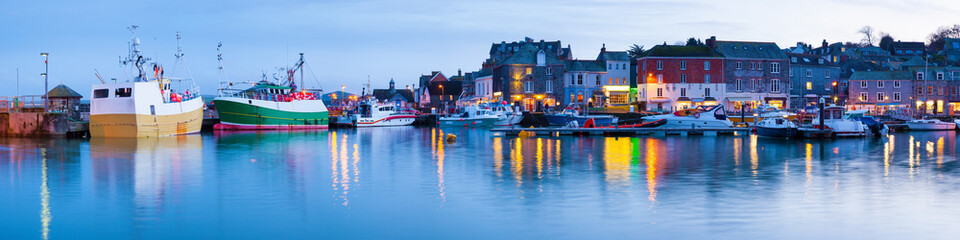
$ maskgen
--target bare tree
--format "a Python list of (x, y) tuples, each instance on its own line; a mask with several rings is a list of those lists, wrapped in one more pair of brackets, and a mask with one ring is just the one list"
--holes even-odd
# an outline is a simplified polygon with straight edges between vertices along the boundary
[(864, 26), (859, 30), (856, 32), (863, 35), (863, 37), (861, 41), (862, 44), (868, 46), (873, 46), (873, 44), (877, 41), (878, 37), (876, 31), (873, 27), (872, 27), (868, 25)]

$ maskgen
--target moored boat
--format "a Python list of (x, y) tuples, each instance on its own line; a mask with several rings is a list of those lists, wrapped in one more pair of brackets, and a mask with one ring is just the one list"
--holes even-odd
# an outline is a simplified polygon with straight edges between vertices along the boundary
[(905, 122), (910, 130), (928, 131), (949, 130), (953, 130), (957, 128), (957, 123), (953, 122), (954, 123), (948, 122), (943, 122), (938, 119), (918, 119)]
[(564, 126), (572, 121), (576, 121), (578, 126), (584, 126), (588, 119), (593, 119), (595, 126), (599, 127), (616, 125), (619, 118), (609, 115), (597, 115), (581, 114), (579, 107), (568, 107), (558, 113), (544, 114), (544, 116), (550, 125), (555, 126)]
[(796, 136), (798, 133), (798, 126), (793, 122), (785, 118), (781, 117), (769, 117), (757, 123), (755, 128), (757, 136), (780, 138), (790, 138)]
[(367, 102), (361, 104), (358, 108), (358, 113), (356, 116), (356, 127), (377, 127), (400, 126), (408, 126), (413, 124), (417, 117), (417, 115), (411, 110), (404, 110), (399, 106), (394, 104), (376, 103)]
[(859, 137), (866, 136), (872, 133), (868, 126), (862, 122), (852, 117), (852, 115), (844, 114), (845, 110), (843, 106), (831, 105), (832, 106), (825, 107), (822, 114), (814, 118), (812, 122), (816, 123), (820, 122), (821, 117), (823, 120), (823, 124), (833, 130), (833, 135), (840, 137)]
[[(154, 64), (154, 76), (150, 80), (143, 68), (143, 64), (150, 60), (140, 54), (140, 42), (135, 33), (137, 26), (132, 26), (133, 35), (128, 56), (122, 63), (131, 67), (133, 72), (138, 72), (130, 81), (98, 84), (92, 87), (92, 96), (90, 114), (90, 133), (92, 137), (158, 137), (196, 133), (200, 131), (203, 118), (203, 102), (199, 95), (198, 88), (192, 79), (164, 78), (161, 65)], [(181, 55), (178, 51), (177, 62), (182, 64)]]
[(722, 105), (715, 105), (713, 106), (701, 106), (695, 109), (688, 111), (678, 111), (673, 114), (666, 114), (643, 117), (642, 119), (646, 122), (656, 121), (664, 118), (667, 122), (658, 128), (675, 128), (679, 129), (700, 128), (729, 128), (733, 127), (733, 123), (728, 119)]
[(498, 126), (510, 126), (519, 124), (523, 118), (523, 114), (518, 111), (516, 111), (509, 105), (505, 103), (494, 103), (490, 104), (482, 104), (481, 107), (485, 107), (490, 109), (494, 114), (498, 116), (498, 121), (493, 125)]
[(302, 53), (298, 62), (290, 69), (285, 71), (286, 76), (276, 82), (267, 81), (266, 76), (259, 82), (254, 83), (252, 87), (238, 91), (230, 89), (221, 89), (219, 96), (213, 100), (221, 122), (215, 125), (213, 129), (222, 130), (284, 130), (307, 129), (327, 129), (329, 124), (329, 117), (327, 109), (322, 101), (317, 97), (319, 92), (308, 92), (302, 89), (297, 89), (294, 78), (294, 73), (299, 70), (301, 74), (301, 84), (304, 61)]
[(498, 116), (488, 109), (480, 108), (471, 106), (469, 107), (461, 108), (457, 113), (452, 115), (439, 117), (438, 122), (438, 126), (457, 127), (475, 127), (488, 128), (493, 126), (499, 120)]

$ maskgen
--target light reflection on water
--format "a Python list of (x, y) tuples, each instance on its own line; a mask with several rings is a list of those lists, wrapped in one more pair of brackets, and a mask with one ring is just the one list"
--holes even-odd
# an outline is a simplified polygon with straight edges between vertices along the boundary
[[(788, 140), (758, 138), (753, 136), (687, 137), (509, 137), (472, 129), (386, 128), (313, 132), (263, 132), (196, 135), (173, 138), (68, 140), (58, 139), (0, 139), (0, 182), (0, 213), (0, 231), (8, 238), (177, 238), (479, 238), (630, 238), (653, 235), (669, 238), (942, 238), (960, 233), (950, 223), (960, 220), (959, 187), (956, 132), (896, 133), (884, 139)], [(456, 134), (457, 140), (448, 143), (446, 134)]]

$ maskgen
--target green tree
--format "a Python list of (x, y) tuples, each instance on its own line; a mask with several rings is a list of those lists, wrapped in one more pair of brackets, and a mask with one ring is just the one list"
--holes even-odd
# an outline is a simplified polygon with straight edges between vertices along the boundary
[(699, 39), (697, 39), (693, 37), (692, 37), (688, 39), (685, 45), (688, 46), (705, 46), (705, 44)]
[(628, 54), (631, 59), (636, 59), (641, 57), (645, 55), (646, 53), (645, 47), (642, 45), (634, 44), (630, 46), (628, 50)]

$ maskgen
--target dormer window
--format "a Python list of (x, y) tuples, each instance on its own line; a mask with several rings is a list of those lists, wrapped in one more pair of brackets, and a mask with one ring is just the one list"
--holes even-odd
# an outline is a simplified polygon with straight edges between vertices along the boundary
[(915, 80), (924, 80), (924, 73), (922, 72), (917, 72), (916, 77), (917, 79)]
[(825, 63), (824, 62), (822, 58), (820, 59), (818, 59), (818, 63), (821, 64)]
[(935, 79), (940, 80), (944, 80), (944, 73), (940, 72), (938, 72), (936, 76), (938, 77)]
[(797, 63), (798, 59), (797, 57), (792, 57), (791, 60), (791, 62), (796, 63)]

